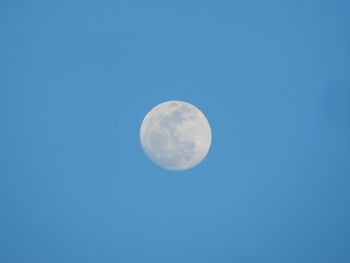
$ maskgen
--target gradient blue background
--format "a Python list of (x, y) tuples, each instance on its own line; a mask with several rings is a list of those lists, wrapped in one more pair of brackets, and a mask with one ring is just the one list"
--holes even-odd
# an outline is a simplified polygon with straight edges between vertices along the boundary
[[(64, 1), (21, 1), (13, 0), (0, 3), (0, 117), (0, 263), (107, 263), (111, 262), (130, 263), (290, 263), (350, 263), (350, 120), (350, 1)], [(184, 100), (196, 105), (205, 113), (211, 124), (213, 135), (212, 147), (207, 157), (198, 167), (182, 172), (170, 172), (155, 166), (144, 154), (139, 143), (139, 128), (144, 115), (157, 104), (169, 100)]]

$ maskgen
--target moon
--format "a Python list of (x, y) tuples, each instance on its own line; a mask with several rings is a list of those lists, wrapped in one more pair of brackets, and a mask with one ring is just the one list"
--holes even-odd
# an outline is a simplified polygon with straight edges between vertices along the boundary
[(189, 169), (200, 163), (206, 156), (209, 150), (211, 143), (211, 129), (208, 120), (202, 112), (192, 104), (182, 101), (168, 101), (158, 105), (149, 111), (143, 120), (140, 130), (140, 141), (143, 149), (147, 156), (156, 164), (166, 169), (176, 171)]

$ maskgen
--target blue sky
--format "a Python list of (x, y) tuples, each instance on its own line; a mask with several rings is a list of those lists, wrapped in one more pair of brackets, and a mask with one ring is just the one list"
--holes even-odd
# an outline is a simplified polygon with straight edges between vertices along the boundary
[[(350, 262), (350, 153), (350, 74), (350, 5), (348, 1), (52, 1), (15, 1), (0, 2), (0, 119), (0, 262), (13, 263), (102, 263), (116, 262), (129, 263), (233, 263), (311, 263)], [(139, 130), (143, 117), (152, 107), (166, 100), (183, 100), (194, 104), (205, 113), (212, 127), (212, 147), (206, 159), (195, 168), (181, 172), (171, 172), (155, 166), (144, 154), (139, 142)]]

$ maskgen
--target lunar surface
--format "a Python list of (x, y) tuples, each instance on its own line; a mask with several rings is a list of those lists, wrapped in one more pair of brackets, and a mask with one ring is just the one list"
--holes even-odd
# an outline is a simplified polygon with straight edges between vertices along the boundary
[(144, 151), (151, 160), (158, 165), (166, 169), (173, 170), (183, 170), (191, 168), (200, 163), (205, 157), (209, 150), (211, 142), (211, 129), (207, 119), (201, 111), (190, 103), (179, 101), (169, 101), (160, 104), (153, 108), (145, 117), (142, 123), (140, 131), (140, 140)]

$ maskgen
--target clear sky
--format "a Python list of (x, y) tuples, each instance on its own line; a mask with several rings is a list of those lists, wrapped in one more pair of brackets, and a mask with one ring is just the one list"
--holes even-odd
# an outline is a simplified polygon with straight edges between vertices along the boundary
[[(350, 263), (350, 102), (350, 1), (191, 1), (38, 1), (3, 0), (0, 8), (0, 263), (213, 263)], [(153, 106), (168, 100), (182, 100), (192, 103), (205, 113), (212, 127), (212, 147), (206, 159), (195, 168), (181, 172), (172, 172), (157, 167), (143, 153), (139, 140), (139, 130), (143, 117)]]

